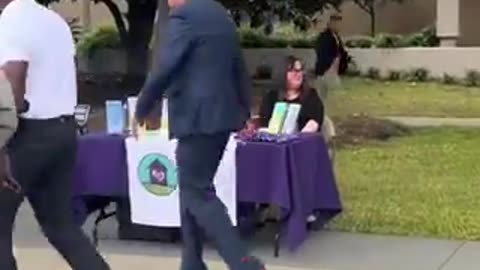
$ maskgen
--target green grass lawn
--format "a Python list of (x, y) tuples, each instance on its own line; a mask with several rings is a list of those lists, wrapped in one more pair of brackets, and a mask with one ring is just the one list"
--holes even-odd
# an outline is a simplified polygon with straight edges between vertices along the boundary
[(337, 176), (345, 211), (331, 226), (335, 229), (353, 232), (362, 232), (384, 234), (411, 235), (455, 239), (480, 240), (480, 130), (446, 129), (427, 129), (419, 131), (408, 137), (397, 138), (389, 142), (338, 150), (336, 160)]
[(364, 79), (356, 79), (348, 78), (343, 81), (342, 89), (333, 94), (333, 98), (329, 101), (329, 105), (334, 116), (342, 116), (355, 113), (367, 113), (374, 116), (421, 116), (444, 117), (480, 117), (480, 88), (468, 88), (463, 86), (447, 85), (436, 83), (381, 82)]

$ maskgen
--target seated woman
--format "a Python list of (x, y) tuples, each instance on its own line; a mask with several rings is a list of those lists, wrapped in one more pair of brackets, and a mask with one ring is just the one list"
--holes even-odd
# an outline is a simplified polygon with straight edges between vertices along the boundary
[(275, 91), (269, 91), (263, 98), (259, 114), (259, 124), (263, 127), (267, 127), (274, 109), (275, 103), (279, 102), (296, 103), (301, 105), (299, 116), (297, 120), (297, 125), (298, 131), (311, 133), (320, 132), (323, 123), (324, 115), (324, 106), (317, 93), (308, 83), (304, 69), (303, 63), (297, 58), (292, 56), (288, 56), (286, 62), (284, 73), (281, 73), (279, 86), (280, 88)]
[[(284, 71), (280, 75), (280, 88), (276, 91), (269, 91), (263, 98), (258, 119), (260, 126), (267, 127), (274, 109), (275, 103), (280, 102), (301, 104), (301, 107), (297, 121), (297, 125), (298, 131), (306, 133), (312, 133), (321, 132), (324, 116), (324, 106), (316, 91), (309, 86), (304, 69), (303, 63), (297, 58), (293, 56), (287, 57)], [(265, 204), (261, 204), (259, 210), (263, 212), (270, 207)], [(316, 218), (312, 215), (307, 218), (307, 222), (314, 222)], [(261, 223), (270, 218), (263, 216)], [(267, 215), (271, 215), (271, 213), (263, 213)], [(277, 211), (270, 208), (270, 210)]]

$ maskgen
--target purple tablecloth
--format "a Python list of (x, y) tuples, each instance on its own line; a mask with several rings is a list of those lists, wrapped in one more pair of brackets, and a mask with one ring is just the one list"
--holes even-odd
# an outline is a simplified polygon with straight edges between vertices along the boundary
[[(309, 135), (293, 141), (284, 143), (264, 143), (256, 142), (240, 143), (237, 148), (237, 185), (239, 202), (263, 203), (274, 204), (280, 207), (286, 216), (286, 222), (282, 232), (282, 238), (291, 250), (297, 248), (307, 236), (306, 220), (309, 214), (316, 213), (320, 223), (325, 223), (341, 212), (341, 205), (326, 145), (320, 136)], [(79, 222), (83, 221), (89, 212), (96, 209), (95, 203), (91, 206), (90, 200), (102, 199), (109, 201), (119, 198), (126, 198), (128, 194), (128, 182), (124, 139), (120, 136), (111, 136), (99, 134), (80, 137), (77, 163), (74, 178), (74, 204), (76, 216)]]

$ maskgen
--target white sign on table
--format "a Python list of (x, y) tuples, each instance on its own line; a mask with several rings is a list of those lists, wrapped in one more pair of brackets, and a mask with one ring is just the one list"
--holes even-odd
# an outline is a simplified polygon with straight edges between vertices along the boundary
[[(138, 140), (131, 138), (126, 139), (127, 160), (129, 184), (129, 195), (131, 207), (131, 218), (133, 223), (152, 226), (165, 227), (180, 227), (180, 222), (179, 201), (178, 178), (175, 157), (175, 152), (177, 145), (176, 140), (169, 140), (163, 136), (155, 136), (148, 138), (142, 138)], [(227, 208), (230, 217), (233, 224), (236, 225), (236, 170), (235, 155), (237, 142), (232, 136), (228, 144), (214, 180), (217, 195)]]

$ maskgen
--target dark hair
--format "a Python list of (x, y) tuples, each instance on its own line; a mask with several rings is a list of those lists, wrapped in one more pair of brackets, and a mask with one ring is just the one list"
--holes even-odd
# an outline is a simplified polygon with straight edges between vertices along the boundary
[(290, 55), (285, 58), (285, 63), (281, 71), (278, 75), (276, 86), (278, 90), (278, 95), (279, 99), (285, 98), (287, 89), (287, 72), (291, 70), (297, 61), (301, 63), (304, 74), (302, 84), (300, 87), (300, 99), (302, 99), (308, 94), (312, 87), (309, 82), (308, 74), (306, 71), (304, 62), (300, 58)]

